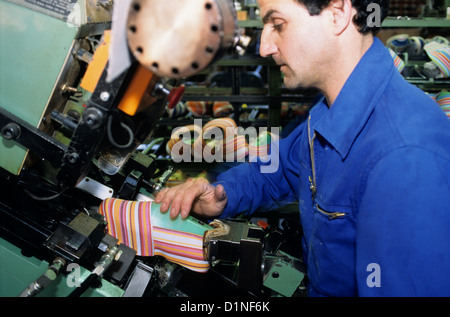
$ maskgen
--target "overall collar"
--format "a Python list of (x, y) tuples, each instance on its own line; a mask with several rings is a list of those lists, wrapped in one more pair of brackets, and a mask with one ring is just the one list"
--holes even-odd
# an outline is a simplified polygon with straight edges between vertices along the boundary
[(347, 80), (332, 106), (329, 109), (324, 98), (311, 110), (312, 124), (312, 128), (332, 145), (344, 160), (347, 155), (355, 139), (365, 124), (378, 101), (384, 91), (386, 86), (396, 69), (391, 56), (389, 52), (378, 38), (374, 38), (374, 42), (361, 59)]

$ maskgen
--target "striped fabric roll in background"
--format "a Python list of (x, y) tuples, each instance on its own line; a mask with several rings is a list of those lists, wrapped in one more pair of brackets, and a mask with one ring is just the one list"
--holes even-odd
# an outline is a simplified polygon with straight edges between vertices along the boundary
[(450, 92), (446, 91), (443, 91), (441, 92), (435, 96), (435, 100), (447, 116), (449, 119), (450, 117)]
[(450, 77), (450, 45), (445, 43), (440, 43), (436, 41), (431, 41), (424, 46), (424, 49), (429, 57), (441, 72), (445, 78)]
[(388, 48), (388, 49), (390, 53), (392, 58), (393, 58), (395, 67), (397, 68), (400, 73), (402, 72), (405, 66), (405, 64), (403, 60), (390, 48)]

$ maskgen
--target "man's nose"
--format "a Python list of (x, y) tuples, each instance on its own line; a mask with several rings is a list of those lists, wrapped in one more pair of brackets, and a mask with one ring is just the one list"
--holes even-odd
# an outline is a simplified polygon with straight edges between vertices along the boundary
[(261, 35), (260, 42), (260, 47), (259, 52), (262, 57), (267, 57), (272, 55), (276, 53), (277, 52), (277, 48), (273, 41), (271, 39), (269, 32), (264, 28)]

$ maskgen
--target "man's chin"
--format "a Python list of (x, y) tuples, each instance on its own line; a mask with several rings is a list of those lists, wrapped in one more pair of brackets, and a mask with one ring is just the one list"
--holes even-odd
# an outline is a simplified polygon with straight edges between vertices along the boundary
[(285, 77), (284, 80), (284, 84), (285, 88), (291, 90), (295, 90), (304, 88), (308, 88), (301, 84), (301, 83), (288, 80), (290, 79)]

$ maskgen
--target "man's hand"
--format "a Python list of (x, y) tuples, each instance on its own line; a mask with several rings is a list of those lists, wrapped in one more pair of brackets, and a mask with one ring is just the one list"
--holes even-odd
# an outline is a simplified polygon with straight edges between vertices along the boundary
[(182, 218), (186, 218), (191, 211), (195, 214), (202, 217), (217, 217), (221, 215), (227, 203), (227, 197), (224, 189), (222, 185), (212, 186), (208, 180), (202, 177), (197, 178), (189, 178), (184, 183), (171, 188), (165, 188), (158, 193), (155, 198), (155, 203), (161, 203), (160, 212), (167, 212), (170, 206), (170, 216), (175, 219), (180, 213)]

